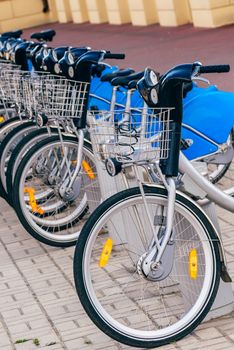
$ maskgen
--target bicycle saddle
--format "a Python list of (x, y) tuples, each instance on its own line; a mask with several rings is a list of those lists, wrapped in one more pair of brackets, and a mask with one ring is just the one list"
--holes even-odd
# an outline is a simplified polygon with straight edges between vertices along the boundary
[(117, 71), (112, 73), (108, 73), (102, 76), (101, 79), (102, 82), (110, 82), (115, 78), (120, 77), (127, 76), (135, 72), (134, 71), (134, 70), (130, 68), (126, 68), (128, 69), (123, 69), (117, 70)]
[(21, 30), (14, 30), (16, 31), (11, 31), (2, 33), (1, 36), (5, 38), (13, 38), (17, 39), (20, 38), (21, 34), (22, 36), (23, 31)]
[(30, 35), (31, 39), (37, 39), (39, 41), (52, 41), (54, 36), (56, 35), (56, 34), (55, 30), (50, 29), (48, 30), (44, 30), (46, 31), (37, 32)]
[(144, 72), (139, 72), (137, 73), (131, 74), (127, 76), (114, 78), (115, 79), (111, 80), (111, 84), (114, 86), (120, 86), (124, 87), (128, 86), (128, 83), (134, 80), (138, 80), (142, 78), (144, 76)]

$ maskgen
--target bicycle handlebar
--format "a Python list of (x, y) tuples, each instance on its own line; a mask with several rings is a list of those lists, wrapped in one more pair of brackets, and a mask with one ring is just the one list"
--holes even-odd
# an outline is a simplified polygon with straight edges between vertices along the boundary
[(201, 73), (226, 73), (230, 71), (230, 65), (210, 65), (208, 66), (201, 66), (199, 72), (199, 73), (203, 74)]
[(104, 54), (104, 59), (123, 59), (125, 58), (125, 54), (121, 53), (110, 53), (108, 52)]

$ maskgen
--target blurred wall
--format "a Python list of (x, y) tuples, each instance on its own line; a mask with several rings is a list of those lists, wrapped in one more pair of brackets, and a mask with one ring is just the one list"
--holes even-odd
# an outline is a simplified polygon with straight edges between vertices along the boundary
[(57, 21), (57, 12), (55, 4), (55, 0), (49, 0), (50, 11), (46, 13), (43, 12), (43, 4), (42, 0), (0, 0), (0, 32), (8, 31), (15, 29), (31, 27), (43, 24)]
[(229, 24), (234, 23), (234, 0), (48, 0), (50, 11), (43, 14), (43, 0), (0, 0), (0, 32), (18, 28), (25, 28), (57, 21), (64, 23), (72, 21), (76, 23), (90, 22), (93, 23), (107, 23), (119, 25), (126, 23), (143, 26), (158, 23), (163, 26), (177, 26), (190, 23), (197, 27), (216, 27)]
[(64, 3), (64, 8), (69, 5), (71, 15), (67, 16), (68, 20), (72, 19), (76, 23), (82, 23), (86, 21), (93, 23), (101, 23), (108, 22), (112, 24), (118, 24), (131, 23), (134, 25), (149, 25), (154, 23), (158, 23), (163, 26), (177, 26), (190, 23), (197, 27), (216, 27), (229, 24), (234, 23), (234, 0), (56, 0), (57, 3)]

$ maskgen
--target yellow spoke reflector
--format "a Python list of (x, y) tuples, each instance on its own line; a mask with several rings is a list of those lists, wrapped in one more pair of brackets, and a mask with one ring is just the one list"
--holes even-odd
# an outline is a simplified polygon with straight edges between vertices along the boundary
[(100, 257), (99, 266), (101, 267), (105, 267), (108, 262), (112, 249), (113, 245), (113, 240), (109, 238), (108, 238), (103, 247), (102, 252)]
[(82, 166), (84, 170), (90, 179), (93, 180), (95, 179), (95, 175), (92, 170), (92, 169), (86, 160), (83, 160), (82, 162)]
[(24, 190), (25, 193), (28, 193), (29, 197), (29, 204), (31, 207), (33, 213), (37, 213), (41, 215), (44, 214), (44, 210), (37, 204), (35, 196), (35, 190), (33, 188), (29, 187), (25, 187)]
[(198, 266), (198, 260), (197, 253), (196, 249), (191, 249), (189, 255), (189, 271), (190, 277), (191, 279), (195, 279), (197, 278)]
[(0, 116), (0, 123), (3, 123), (5, 121), (5, 117), (1, 115)]

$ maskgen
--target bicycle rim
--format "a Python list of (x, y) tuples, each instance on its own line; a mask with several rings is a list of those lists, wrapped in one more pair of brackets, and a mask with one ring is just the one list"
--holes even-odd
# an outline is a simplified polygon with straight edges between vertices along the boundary
[[(96, 214), (96, 220), (94, 220), (95, 212), (92, 217), (82, 231), (76, 250), (74, 268), (78, 293), (82, 297), (81, 301), (86, 310), (96, 324), (103, 330), (109, 326), (109, 333), (112, 337), (129, 345), (142, 346), (158, 346), (160, 342), (164, 343), (180, 338), (183, 333), (195, 324), (199, 317), (205, 318), (205, 309), (217, 290), (216, 265), (216, 254), (207, 232), (198, 218), (181, 202), (177, 201), (174, 219), (174, 226), (175, 242), (173, 267), (169, 275), (161, 281), (150, 281), (146, 279), (141, 270), (141, 260), (152, 240), (152, 236), (141, 196), (135, 194), (118, 201), (101, 214), (101, 208)], [(147, 194), (147, 202), (150, 208), (151, 215), (155, 215), (160, 207), (166, 209), (166, 196), (160, 195)], [(115, 242), (107, 264), (102, 269), (99, 264), (108, 238)], [(195, 251), (198, 259), (197, 275), (194, 280), (189, 274), (189, 258), (191, 251)], [(82, 274), (82, 283), (78, 276)], [(83, 299), (85, 293), (87, 299)]]
[[(98, 187), (96, 172), (92, 153), (88, 149), (84, 148), (83, 159), (87, 161), (92, 169), (95, 178), (91, 181), (85, 172), (79, 174), (82, 178), (82, 184), (80, 192), (74, 200), (70, 202), (64, 202), (59, 195), (59, 190), (60, 184), (48, 184), (48, 171), (54, 170), (48, 166), (54, 163), (52, 159), (47, 164), (47, 169), (41, 169), (36, 175), (32, 172), (42, 155), (45, 159), (52, 148), (57, 155), (61, 156), (60, 142), (55, 142), (52, 144), (48, 144), (36, 152), (25, 167), (21, 175), (19, 186), (19, 200), (21, 211), (27, 222), (37, 234), (51, 241), (64, 242), (68, 242), (75, 241), (79, 234), (81, 228), (84, 222), (83, 216), (87, 211), (87, 200), (86, 193), (89, 192), (95, 193)], [(41, 215), (30, 208), (29, 194), (25, 194), (25, 188), (32, 188), (34, 191), (34, 196), (38, 205), (43, 212)], [(77, 148), (77, 143), (64, 141), (66, 148), (70, 148), (75, 152)], [(97, 194), (95, 198), (97, 201), (96, 205), (101, 201)], [(62, 156), (60, 160), (62, 163)]]

